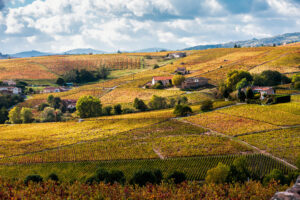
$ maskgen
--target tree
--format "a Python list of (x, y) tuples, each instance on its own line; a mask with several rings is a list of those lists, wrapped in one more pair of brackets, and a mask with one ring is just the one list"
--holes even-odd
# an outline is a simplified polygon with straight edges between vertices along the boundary
[(12, 123), (17, 124), (22, 123), (21, 115), (20, 111), (21, 113), (21, 108), (16, 106), (17, 107), (15, 107), (9, 111), (9, 121)]
[(252, 82), (253, 78), (249, 72), (241, 70), (236, 70), (229, 72), (227, 75), (226, 84), (226, 88), (231, 92), (235, 90), (236, 90), (236, 86), (242, 79), (246, 78), (247, 83), (248, 82)]
[(177, 97), (177, 104), (178, 104), (181, 105), (179, 104), (183, 105), (188, 103), (188, 98), (185, 96), (181, 96)]
[(21, 110), (21, 119), (23, 123), (31, 123), (33, 120), (33, 116), (32, 112), (30, 108), (25, 108), (24, 106)]
[(118, 115), (121, 114), (122, 114), (122, 108), (120, 104), (116, 104), (118, 105), (114, 105), (114, 114)]
[(248, 168), (247, 165), (247, 161), (245, 157), (240, 157), (236, 159), (235, 159), (233, 163), (234, 164), (230, 166), (230, 171), (228, 175), (227, 180), (229, 182), (243, 182), (247, 181), (248, 177), (250, 177), (250, 173)]
[(186, 116), (192, 113), (192, 109), (187, 105), (178, 105), (180, 104), (176, 105), (176, 106), (173, 112), (178, 118), (178, 116), (182, 117)]
[(181, 172), (178, 172), (176, 171), (174, 172), (168, 176), (168, 177), (169, 180), (173, 180), (175, 184), (179, 184), (185, 181), (186, 181), (186, 177), (185, 173)]
[(110, 73), (109, 69), (108, 69), (104, 67), (100, 67), (97, 72), (97, 78), (102, 79), (106, 79)]
[(3, 106), (0, 110), (0, 124), (4, 124), (9, 118), (8, 117), (8, 112), (6, 108), (4, 107)]
[(282, 186), (285, 182), (285, 177), (282, 171), (281, 171), (277, 169), (273, 169), (270, 173), (271, 174), (269, 174), (264, 178), (263, 182), (264, 184), (268, 184), (271, 180), (279, 181), (281, 185), (282, 183)]
[(176, 87), (180, 87), (183, 81), (184, 82), (185, 81), (185, 77), (181, 75), (175, 75), (172, 79), (172, 84), (176, 86)]
[(249, 86), (246, 91), (246, 98), (249, 99), (253, 99), (254, 95), (254, 94), (251, 88)]
[(244, 91), (240, 90), (238, 92), (238, 98), (241, 102), (245, 102), (246, 96)]
[(56, 84), (61, 85), (61, 86), (65, 84), (65, 80), (63, 78), (59, 77), (56, 82)]
[(96, 117), (101, 115), (102, 110), (102, 106), (100, 101), (98, 98), (91, 96), (82, 96), (77, 102), (76, 106), (76, 110), (77, 110), (79, 115), (81, 118)]
[(47, 99), (48, 104), (52, 106), (54, 101), (54, 96), (53, 95), (49, 95)]
[(166, 100), (164, 97), (160, 97), (155, 95), (153, 95), (150, 102), (148, 103), (150, 104), (148, 104), (151, 109), (156, 110), (160, 109), (164, 109), (168, 107)]
[(107, 106), (103, 108), (103, 115), (109, 116), (110, 114), (111, 116), (112, 107), (111, 106)]
[(205, 100), (205, 102), (204, 100), (201, 106), (201, 110), (205, 112), (207, 111), (211, 111), (213, 108), (213, 101), (209, 100)]
[(205, 179), (207, 183), (214, 183), (218, 184), (225, 183), (230, 170), (230, 168), (226, 165), (222, 163), (219, 163), (218, 166), (207, 171), (207, 175)]
[(135, 98), (133, 106), (135, 108), (138, 110), (142, 111), (146, 111), (148, 108), (146, 104), (145, 104), (143, 100), (136, 98)]
[(264, 78), (265, 82), (265, 86), (274, 86), (280, 84), (281, 84), (282, 77), (281, 73), (277, 71), (268, 70), (261, 72), (261, 76)]
[(24, 184), (27, 185), (28, 185), (29, 182), (33, 182), (38, 183), (43, 182), (43, 178), (39, 175), (30, 175), (26, 177), (24, 181)]
[(140, 186), (144, 186), (149, 183), (151, 184), (155, 184), (157, 180), (157, 179), (153, 172), (151, 171), (139, 170), (141, 171), (136, 172), (133, 177), (130, 181), (130, 184), (138, 184)]
[(158, 64), (155, 64), (153, 68), (154, 69), (156, 69), (160, 67)]
[(294, 83), (294, 89), (300, 89), (300, 81), (298, 81)]
[(236, 86), (236, 90), (239, 90), (249, 85), (249, 83), (246, 78), (243, 78), (242, 80), (238, 82)]
[(108, 175), (108, 176), (105, 181), (107, 183), (112, 184), (117, 183), (124, 184), (126, 180), (123, 172), (119, 170), (112, 170)]
[(61, 119), (61, 112), (59, 110), (55, 110), (55, 109), (50, 107), (46, 107), (42, 113), (41, 114), (41, 118), (43, 122), (53, 122), (60, 121)]

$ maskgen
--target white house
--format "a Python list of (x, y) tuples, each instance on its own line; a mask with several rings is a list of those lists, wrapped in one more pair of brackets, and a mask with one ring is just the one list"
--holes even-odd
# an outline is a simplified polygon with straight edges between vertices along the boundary
[(153, 77), (152, 80), (152, 85), (154, 85), (159, 82), (160, 82), (164, 85), (162, 86), (167, 86), (172, 84), (172, 78), (174, 77), (170, 76), (162, 77), (155, 76), (157, 77)]
[(0, 93), (16, 94), (21, 94), (22, 92), (21, 88), (13, 87), (0, 87)]

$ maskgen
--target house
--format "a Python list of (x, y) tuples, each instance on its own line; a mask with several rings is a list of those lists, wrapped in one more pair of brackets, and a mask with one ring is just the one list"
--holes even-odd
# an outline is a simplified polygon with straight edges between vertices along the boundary
[(5, 94), (3, 93), (8, 94), (14, 94), (18, 95), (16, 94), (21, 94), (22, 92), (21, 88), (13, 87), (0, 87), (0, 93)]
[(43, 93), (54, 93), (65, 92), (71, 90), (69, 88), (61, 87), (46, 87), (45, 89), (44, 87)]
[(270, 87), (264, 87), (256, 86), (252, 86), (251, 88), (254, 94), (255, 93), (260, 93), (261, 97), (259, 98), (264, 99), (264, 96), (267, 95), (274, 95), (275, 93), (275, 92), (274, 88)]
[(186, 57), (186, 53), (184, 52), (177, 52), (175, 53), (170, 53), (167, 57), (171, 59), (177, 58), (181, 58)]
[(185, 67), (178, 67), (176, 71), (174, 72), (176, 73), (184, 75), (189, 73), (189, 71), (187, 71)]
[(170, 76), (160, 77), (156, 76), (158, 77), (153, 77), (152, 80), (152, 85), (154, 85), (159, 82), (160, 82), (162, 83), (164, 87), (172, 84), (172, 78), (174, 77)]
[(181, 88), (184, 89), (189, 89), (196, 88), (207, 85), (208, 83), (208, 79), (203, 77), (190, 77), (192, 78), (188, 78), (181, 84)]
[(12, 86), (16, 86), (16, 82), (12, 80), (4, 80), (2, 81), (4, 85)]
[(67, 100), (63, 100), (66, 104), (68, 109), (71, 109), (72, 110), (76, 108), (76, 106), (77, 100), (69, 99), (65, 99)]

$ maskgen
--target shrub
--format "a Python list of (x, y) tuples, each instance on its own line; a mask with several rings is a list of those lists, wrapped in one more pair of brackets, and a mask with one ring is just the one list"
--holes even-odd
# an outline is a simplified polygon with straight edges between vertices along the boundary
[(205, 112), (208, 111), (212, 110), (213, 108), (213, 102), (210, 100), (205, 100), (202, 104), (201, 106), (201, 110)]
[(162, 83), (161, 82), (157, 82), (156, 84), (155, 82), (155, 86), (154, 84), (152, 88), (155, 89), (163, 89), (164, 87)]
[(281, 185), (282, 183), (282, 186), (285, 182), (285, 177), (283, 173), (281, 173), (283, 172), (277, 169), (275, 169), (271, 171), (270, 174), (269, 174), (264, 178), (263, 182), (264, 184), (268, 184), (271, 180), (279, 181)]
[(153, 68), (154, 69), (156, 69), (160, 67), (158, 64), (155, 64)]
[(187, 105), (176, 105), (176, 106), (173, 112), (176, 116), (180, 116), (183, 117), (188, 115), (192, 113), (192, 109)]
[(12, 123), (17, 124), (22, 123), (21, 114), (21, 108), (16, 106), (17, 107), (15, 107), (9, 111), (9, 121)]
[(111, 116), (112, 107), (111, 106), (107, 106), (103, 108), (103, 115), (109, 116), (110, 114)]
[(63, 78), (59, 77), (56, 82), (56, 84), (61, 85), (61, 86), (65, 84), (65, 80)]
[(33, 116), (32, 112), (30, 108), (25, 108), (24, 106), (21, 110), (21, 114), (20, 112), (22, 122), (25, 123), (31, 123), (33, 120)]
[(98, 98), (91, 96), (82, 96), (77, 102), (76, 106), (76, 110), (77, 110), (79, 115), (81, 118), (96, 117), (101, 115), (102, 110), (102, 106), (100, 101)]
[(47, 107), (49, 107), (49, 104), (45, 103), (43, 103), (38, 106), (38, 111), (42, 111)]
[(59, 180), (58, 176), (54, 173), (51, 173), (48, 177), (47, 179), (50, 180), (58, 182)]
[(110, 172), (105, 180), (106, 183), (108, 183), (112, 184), (117, 183), (124, 184), (126, 180), (123, 172), (118, 170), (114, 170)]
[(130, 184), (136, 184), (140, 186), (144, 186), (149, 183), (151, 184), (155, 184), (156, 182), (156, 178), (153, 172), (151, 171), (147, 171), (141, 170), (137, 172), (136, 172), (133, 177), (130, 181)]
[(153, 171), (155, 178), (156, 176), (156, 184), (160, 184), (163, 178), (163, 174), (162, 174), (161, 170), (154, 170), (154, 173)]
[(42, 113), (41, 112), (41, 117), (43, 122), (54, 122), (61, 121), (62, 114), (60, 110), (54, 110), (54, 108), (47, 107), (47, 109), (46, 107)]
[(247, 99), (253, 99), (254, 95), (254, 94), (251, 88), (249, 86), (246, 91), (246, 95)]
[(227, 165), (220, 163), (219, 162), (218, 166), (207, 171), (207, 175), (205, 179), (207, 183), (217, 183), (215, 184), (225, 183), (227, 179), (228, 175), (230, 171), (230, 169)]
[(122, 114), (122, 108), (120, 104), (116, 104), (118, 105), (114, 105), (114, 114), (118, 115), (121, 114)]
[(175, 75), (172, 79), (172, 84), (178, 87), (181, 86), (182, 82), (184, 82), (185, 78), (184, 76), (180, 75)]
[(186, 181), (186, 177), (185, 173), (181, 172), (178, 172), (176, 171), (174, 172), (168, 176), (168, 177), (169, 180), (173, 180), (175, 184), (179, 184), (185, 181)]
[(240, 101), (241, 102), (245, 102), (246, 96), (244, 92), (245, 91), (239, 91), (238, 94), (238, 98)]
[(274, 95), (272, 96), (273, 102), (274, 104), (279, 103), (286, 103), (291, 101), (291, 96), (289, 95)]
[(43, 181), (43, 178), (39, 175), (30, 175), (26, 177), (24, 181), (24, 184), (28, 185), (29, 182), (33, 182), (38, 183)]
[(133, 106), (135, 108), (138, 110), (142, 111), (146, 111), (148, 108), (146, 104), (145, 104), (143, 100), (136, 98), (135, 98)]
[(298, 81), (294, 83), (294, 89), (300, 89), (300, 81)]
[(122, 112), (124, 114), (128, 114), (136, 112), (135, 111), (135, 110), (128, 108), (124, 108)]
[(149, 105), (150, 108), (154, 110), (163, 109), (167, 108), (168, 106), (166, 100), (166, 99), (167, 98), (161, 97), (154, 95), (148, 105)]
[(97, 182), (99, 183), (100, 182), (107, 180), (109, 176), (109, 174), (107, 170), (101, 168), (97, 170), (95, 175), (96, 181)]

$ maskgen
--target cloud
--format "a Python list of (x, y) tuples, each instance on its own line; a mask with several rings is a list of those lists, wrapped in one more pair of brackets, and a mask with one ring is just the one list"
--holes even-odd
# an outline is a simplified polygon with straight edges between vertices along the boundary
[(0, 11), (5, 7), (5, 3), (4, 0), (0, 0)]
[[(132, 50), (151, 47), (161, 47), (171, 49), (179, 49), (199, 44), (216, 43), (248, 39), (255, 37), (264, 37), (289, 32), (295, 32), (300, 30), (300, 0), (205, 0), (201, 1), (197, 0), (94, 0), (26, 0), (23, 5), (19, 0), (12, 0), (19, 6), (10, 6), (11, 4), (6, 4), (6, 8), (0, 14), (0, 51), (12, 52), (35, 49), (43, 51), (63, 51), (75, 48), (92, 48), (109, 51), (124, 50)], [(0, 0), (0, 8), (4, 6), (5, 0)]]

